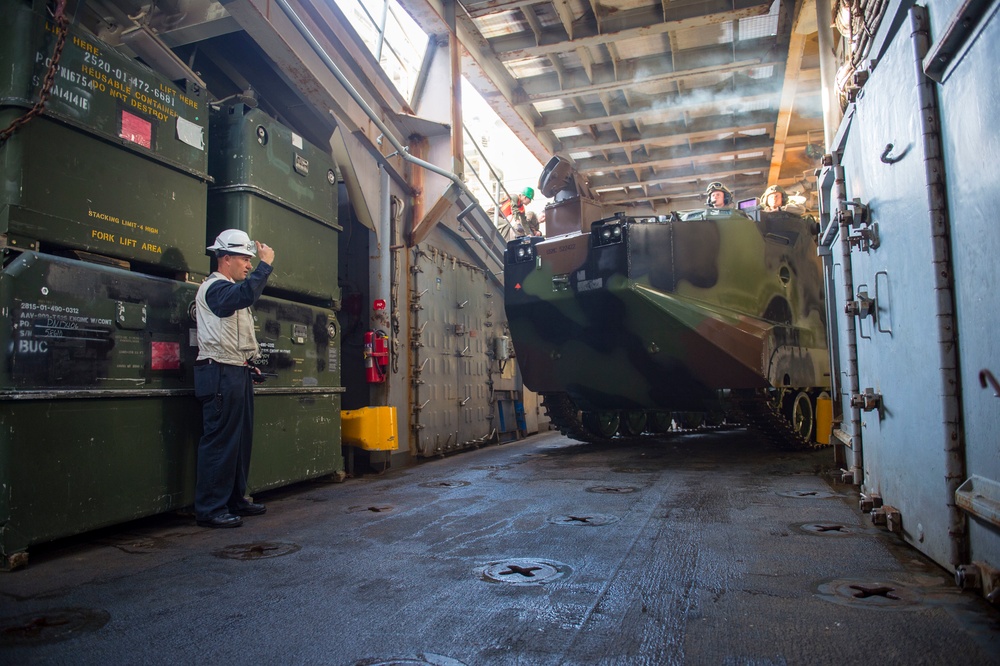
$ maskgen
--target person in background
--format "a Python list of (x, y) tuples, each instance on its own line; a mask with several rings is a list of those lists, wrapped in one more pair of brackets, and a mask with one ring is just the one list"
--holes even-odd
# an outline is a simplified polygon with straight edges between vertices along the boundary
[(508, 221), (517, 236), (521, 236), (526, 235), (527, 231), (526, 225), (527, 219), (525, 208), (533, 200), (534, 190), (530, 186), (525, 188), (520, 194), (518, 194), (515, 201), (505, 197), (500, 203), (500, 212)]
[(541, 236), (539, 216), (532, 211), (528, 211), (525, 216), (525, 221), (524, 230), (526, 235), (533, 236)]
[[(260, 354), (250, 307), (258, 300), (271, 273), (275, 252), (269, 246), (250, 239), (246, 233), (236, 228), (222, 231), (208, 249), (217, 256), (217, 268), (198, 289), (196, 300), (198, 354), (194, 369), (195, 394), (203, 405), (203, 434), (198, 445), (195, 511), (198, 525), (213, 528), (232, 528), (242, 525), (242, 517), (264, 514), (267, 508), (246, 498), (246, 494), (253, 435), (253, 384), (264, 380), (259, 369), (248, 363)], [(256, 255), (261, 260), (251, 273), (252, 259)]]
[(790, 213), (800, 215), (804, 212), (804, 208), (798, 204), (790, 203), (786, 191), (779, 185), (772, 185), (765, 190), (760, 200), (763, 212), (771, 212), (784, 211)]
[(711, 182), (706, 191), (706, 207), (717, 209), (731, 209), (734, 201), (733, 193), (720, 182)]

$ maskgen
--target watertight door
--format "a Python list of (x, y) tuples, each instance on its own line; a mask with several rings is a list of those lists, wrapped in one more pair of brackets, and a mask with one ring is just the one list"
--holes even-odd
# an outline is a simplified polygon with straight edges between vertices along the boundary
[(488, 345), (496, 334), (491, 319), (502, 307), (498, 296), (488, 296), (494, 289), (484, 273), (448, 254), (430, 248), (416, 255), (413, 274), (413, 370), (415, 385), (411, 419), (417, 456), (439, 455), (486, 442), (492, 430)]
[[(899, 511), (902, 537), (945, 567), (952, 566), (949, 499), (951, 492), (946, 474), (946, 451), (956, 427), (948, 422), (942, 346), (937, 339), (938, 306), (934, 264), (935, 234), (929, 209), (925, 170), (926, 156), (916, 78), (916, 57), (906, 20), (891, 38), (855, 102), (842, 155), (847, 201), (858, 199), (870, 209), (869, 224), (840, 228), (840, 244), (846, 232), (855, 237), (850, 253), (851, 293), (842, 288), (835, 309), (840, 313), (853, 306), (857, 344), (859, 395), (842, 395), (847, 423), (851, 398), (864, 403), (858, 428), (864, 452), (852, 451), (863, 464), (862, 492), (880, 496), (885, 504)], [(897, 22), (885, 17), (881, 30), (887, 31)], [(843, 280), (843, 265), (833, 279)], [(849, 342), (841, 335), (840, 350)], [(879, 241), (872, 242), (876, 228)]]
[(983, 561), (1000, 568), (1000, 527), (996, 524), (997, 488), (1000, 483), (1000, 449), (997, 445), (997, 434), (1000, 430), (1000, 389), (995, 385), (1000, 378), (1000, 347), (997, 342), (1000, 318), (997, 308), (998, 278), (997, 259), (1000, 255), (1000, 237), (997, 233), (997, 196), (1000, 191), (1000, 171), (995, 167), (1000, 159), (1000, 141), (995, 124), (1000, 116), (1000, 95), (994, 82), (1000, 58), (996, 45), (1000, 39), (1000, 22), (995, 3), (988, 15), (970, 29), (955, 20), (960, 2), (949, 7), (930, 4), (932, 44), (959, 43), (957, 54), (936, 88), (941, 110), (942, 140), (955, 286), (954, 293), (957, 324), (966, 470), (958, 499), (967, 519), (968, 561)]

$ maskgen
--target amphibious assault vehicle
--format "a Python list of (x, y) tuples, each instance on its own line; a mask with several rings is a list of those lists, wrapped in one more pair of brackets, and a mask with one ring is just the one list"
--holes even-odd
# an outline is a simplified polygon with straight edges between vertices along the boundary
[(828, 442), (830, 376), (822, 272), (817, 250), (815, 221), (790, 212), (712, 208), (655, 218), (633, 218), (620, 213), (605, 218), (598, 204), (578, 194), (569, 165), (554, 157), (543, 173), (539, 189), (556, 200), (546, 208), (546, 237), (521, 237), (508, 243), (505, 261), (505, 306), (513, 345), (526, 387), (541, 394), (551, 420), (567, 434), (586, 440), (727, 423), (749, 423), (781, 439), (813, 444), (817, 437), (817, 400), (827, 433), (819, 432), (819, 441)]

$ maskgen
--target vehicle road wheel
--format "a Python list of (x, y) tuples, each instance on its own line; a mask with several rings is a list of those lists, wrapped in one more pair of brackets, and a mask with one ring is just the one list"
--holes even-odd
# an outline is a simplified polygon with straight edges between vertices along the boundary
[(661, 411), (650, 412), (648, 419), (648, 428), (651, 432), (658, 433), (665, 433), (670, 431), (672, 423), (672, 413)]
[(645, 431), (647, 422), (647, 415), (645, 411), (637, 410), (628, 410), (623, 413), (619, 430), (622, 435), (627, 436), (637, 436)]
[(726, 419), (726, 413), (720, 410), (714, 410), (709, 412), (705, 416), (705, 423), (707, 426), (716, 427), (723, 425)]
[(583, 416), (583, 424), (586, 429), (596, 436), (603, 438), (612, 438), (618, 430), (620, 421), (618, 412), (613, 410), (600, 410), (591, 412), (585, 412)]
[(807, 442), (813, 442), (815, 427), (815, 403), (808, 393), (804, 391), (799, 391), (795, 396), (791, 404), (789, 417), (794, 431)]
[(705, 414), (702, 412), (674, 412), (673, 418), (679, 428), (686, 430), (693, 430), (703, 425)]

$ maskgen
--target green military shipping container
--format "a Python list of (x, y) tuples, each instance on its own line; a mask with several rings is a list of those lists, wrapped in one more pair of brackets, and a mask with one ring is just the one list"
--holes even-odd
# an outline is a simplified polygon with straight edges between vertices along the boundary
[[(110, 47), (80, 27), (70, 26), (43, 113), (20, 127), (0, 147), (0, 233), (6, 234), (9, 245), (58, 252), (64, 249), (103, 255), (141, 264), (144, 270), (165, 275), (188, 272), (207, 274), (209, 262), (203, 242), (208, 178), (206, 140), (208, 117), (204, 91), (182, 88)], [(9, 2), (0, 16), (0, 127), (5, 128), (26, 113), (38, 99), (57, 44), (56, 25), (25, 3)]]
[[(49, 255), (7, 249), (0, 279), (0, 306), (7, 315), (0, 327), (0, 347), (6, 351), (0, 370), (0, 567), (23, 564), (27, 546), (104, 526), (187, 506), (193, 502), (197, 443), (201, 433), (201, 408), (193, 393), (193, 363), (198, 353), (194, 315), (195, 285)], [(254, 307), (263, 371), (271, 375), (265, 385), (257, 389), (255, 442), (250, 481), (251, 492), (328, 474), (344, 474), (340, 442), (340, 363), (337, 325), (333, 311), (264, 297)]]
[(241, 104), (211, 109), (209, 171), (215, 182), (209, 189), (206, 245), (210, 244), (218, 233), (227, 228), (241, 228), (253, 238), (273, 246), (277, 252), (274, 270), (268, 284), (268, 292), (333, 308), (339, 302), (337, 245), (341, 228), (337, 223), (337, 187), (335, 165), (331, 155), (311, 144), (261, 111)]

